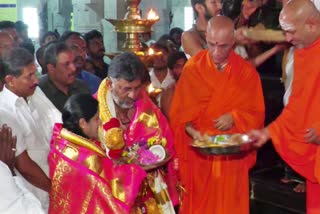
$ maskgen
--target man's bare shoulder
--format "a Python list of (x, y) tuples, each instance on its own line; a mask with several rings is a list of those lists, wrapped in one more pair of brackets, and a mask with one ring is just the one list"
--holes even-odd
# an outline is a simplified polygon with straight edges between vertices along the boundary
[(189, 56), (193, 56), (198, 53), (205, 48), (204, 46), (206, 45), (204, 40), (200, 37), (199, 33), (195, 31), (192, 29), (189, 30), (184, 32), (182, 35), (181, 42), (182, 40), (182, 46), (185, 53), (191, 55)]
[(172, 85), (172, 86), (163, 91), (162, 95), (161, 96), (161, 102), (160, 100), (161, 105), (161, 109), (164, 115), (168, 118), (169, 114), (169, 112), (170, 108), (174, 93), (175, 89), (175, 85)]
[(183, 34), (187, 34), (187, 35), (191, 33), (196, 33), (195, 29), (193, 28), (191, 28), (183, 32)]
[(182, 40), (188, 40), (189, 43), (191, 39), (191, 41), (194, 41), (196, 42), (199, 41), (200, 37), (199, 39), (199, 34), (195, 31), (193, 29), (189, 29), (189, 30), (183, 32), (182, 36)]

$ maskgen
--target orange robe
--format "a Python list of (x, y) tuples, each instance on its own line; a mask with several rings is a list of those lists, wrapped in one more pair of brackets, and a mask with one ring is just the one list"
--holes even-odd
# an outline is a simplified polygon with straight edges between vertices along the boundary
[[(233, 213), (244, 214), (249, 214), (249, 185), (248, 170), (255, 164), (255, 152), (240, 155), (220, 156), (203, 156), (196, 152), (189, 145), (192, 139), (185, 133), (185, 123), (192, 122), (193, 126), (203, 134), (213, 135), (227, 133), (243, 133), (255, 128), (259, 128), (263, 126), (264, 118), (264, 102), (260, 79), (258, 74), (254, 68), (247, 62), (233, 52), (230, 55), (229, 63), (222, 72), (218, 71), (212, 62), (207, 50), (204, 50), (188, 61), (177, 84), (170, 112), (170, 120), (175, 136), (175, 145), (179, 161), (179, 168), (181, 181), (186, 190), (181, 209), (181, 213), (203, 214), (207, 213), (214, 214), (229, 214)], [(226, 113), (231, 113), (234, 119), (235, 124), (232, 129), (226, 132), (222, 132), (214, 128), (213, 120)]]
[(319, 59), (320, 49), (320, 39), (309, 47), (304, 49), (296, 49), (294, 55), (294, 76), (291, 95), (288, 104), (284, 109), (279, 117), (268, 127), (272, 140), (277, 151), (286, 162), (296, 171), (306, 178), (307, 182), (307, 214), (320, 214), (320, 209), (320, 149), (319, 145), (309, 144), (303, 139), (307, 129), (312, 127), (316, 129), (318, 134), (320, 133), (320, 92), (319, 88), (320, 84), (320, 63)]

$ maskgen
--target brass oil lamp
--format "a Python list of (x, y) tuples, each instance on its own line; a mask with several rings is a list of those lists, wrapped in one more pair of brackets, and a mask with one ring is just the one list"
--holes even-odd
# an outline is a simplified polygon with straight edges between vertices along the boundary
[[(122, 51), (130, 51), (136, 53), (142, 51), (142, 45), (139, 39), (139, 33), (146, 33), (151, 32), (152, 25), (159, 21), (159, 16), (157, 16), (155, 12), (151, 9), (148, 13), (147, 19), (142, 19), (138, 7), (141, 1), (142, 0), (125, 0), (127, 4), (127, 11), (125, 15), (124, 19), (106, 19), (115, 27), (114, 30), (119, 33), (126, 33), (126, 39), (122, 47)], [(140, 52), (140, 56), (142, 55)]]

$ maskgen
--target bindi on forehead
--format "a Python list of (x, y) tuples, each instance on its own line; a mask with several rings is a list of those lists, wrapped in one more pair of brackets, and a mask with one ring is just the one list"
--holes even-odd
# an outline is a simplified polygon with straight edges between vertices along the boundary
[(232, 43), (224, 41), (209, 41), (209, 44), (213, 46), (221, 46), (228, 45), (232, 45)]

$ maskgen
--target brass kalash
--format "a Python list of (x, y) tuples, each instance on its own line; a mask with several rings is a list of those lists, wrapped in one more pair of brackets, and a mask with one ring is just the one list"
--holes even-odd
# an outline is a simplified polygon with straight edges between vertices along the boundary
[[(147, 52), (142, 51), (143, 46), (142, 45), (139, 38), (139, 34), (144, 33), (151, 33), (153, 29), (151, 29), (154, 24), (160, 20), (159, 16), (151, 8), (147, 15), (147, 19), (142, 19), (138, 7), (142, 0), (124, 0), (127, 4), (127, 11), (125, 15), (124, 19), (105, 19), (108, 21), (115, 27), (114, 30), (118, 33), (126, 33), (126, 39), (120, 51), (130, 51), (136, 54), (144, 63), (147, 67), (151, 66), (152, 62), (152, 57), (157, 54), (163, 54), (160, 52), (155, 52), (150, 48)], [(151, 97), (155, 96), (160, 93), (161, 93), (161, 89), (152, 88), (154, 87), (150, 84), (148, 88), (148, 92)], [(109, 57), (113, 58), (116, 54), (105, 54)]]

